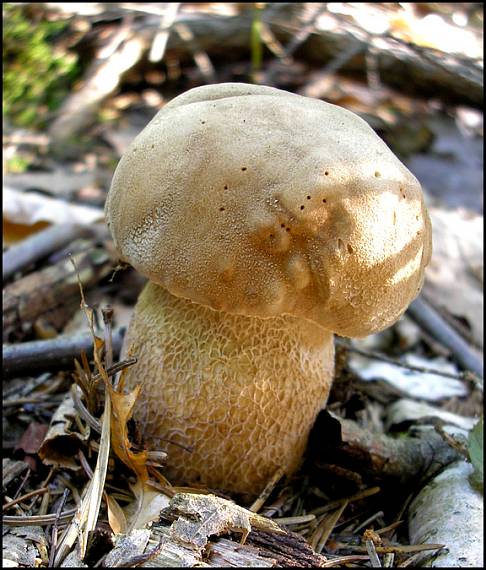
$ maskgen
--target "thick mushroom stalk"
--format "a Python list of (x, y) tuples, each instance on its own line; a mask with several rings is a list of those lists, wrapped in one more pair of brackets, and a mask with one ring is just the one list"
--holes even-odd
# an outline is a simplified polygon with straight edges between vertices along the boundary
[(194, 89), (174, 99), (161, 110), (129, 147), (116, 170), (105, 208), (108, 224), (121, 257), (150, 279), (135, 310), (127, 341), (128, 350), (140, 360), (126, 375), (129, 387), (142, 382), (143, 389), (136, 415), (149, 445), (168, 450), (168, 467), (176, 482), (201, 483), (241, 492), (258, 493), (278, 466), (290, 472), (296, 468), (314, 418), (328, 397), (333, 365), (332, 333), (348, 336), (362, 336), (385, 329), (398, 319), (420, 290), (431, 251), (431, 230), (419, 183), (364, 121), (342, 108), (268, 87), (240, 84), (219, 84)]
[(148, 283), (138, 301), (127, 339), (130, 352), (138, 356), (139, 364), (129, 379), (130, 384), (143, 383), (143, 393), (136, 406), (136, 417), (143, 431), (145, 439), (153, 448), (166, 450), (169, 458), (167, 474), (170, 480), (192, 484), (201, 482), (210, 487), (226, 489), (251, 495), (261, 489), (278, 468), (283, 467), (289, 474), (298, 467), (304, 452), (309, 432), (317, 414), (325, 405), (331, 385), (334, 363), (333, 334), (312, 323), (289, 315), (267, 319), (227, 314), (175, 297), (158, 285)]

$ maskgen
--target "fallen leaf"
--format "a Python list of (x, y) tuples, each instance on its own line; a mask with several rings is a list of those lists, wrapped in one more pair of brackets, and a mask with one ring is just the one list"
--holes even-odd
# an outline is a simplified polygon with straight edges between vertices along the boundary
[(115, 534), (126, 534), (127, 530), (127, 520), (125, 514), (123, 510), (115, 499), (111, 496), (106, 493), (105, 496), (107, 502), (108, 512), (108, 519), (110, 527)]
[(146, 528), (151, 523), (159, 519), (161, 511), (168, 507), (170, 501), (168, 497), (148, 484), (141, 482), (139, 479), (130, 487), (136, 499), (123, 510), (126, 516), (128, 530), (127, 535), (134, 530)]
[(475, 470), (473, 474), (473, 479), (477, 482), (480, 487), (483, 485), (484, 477), (484, 453), (483, 448), (484, 444), (483, 435), (483, 418), (482, 416), (470, 433), (468, 443), (470, 460)]
[(141, 389), (140, 385), (136, 386), (130, 393), (125, 394), (120, 391), (116, 390), (109, 384), (108, 386), (109, 394), (112, 405), (111, 427), (112, 445), (112, 449), (122, 462), (134, 471), (142, 483), (149, 479), (146, 463), (148, 456), (148, 451), (143, 451), (136, 453), (131, 450), (131, 444), (128, 438), (128, 430), (127, 423), (132, 415), (134, 405)]
[(76, 457), (78, 451), (89, 438), (90, 430), (88, 425), (84, 433), (80, 433), (75, 420), (77, 414), (71, 394), (69, 392), (52, 417), (49, 428), (38, 449), (38, 454), (44, 464), (76, 470), (80, 467)]

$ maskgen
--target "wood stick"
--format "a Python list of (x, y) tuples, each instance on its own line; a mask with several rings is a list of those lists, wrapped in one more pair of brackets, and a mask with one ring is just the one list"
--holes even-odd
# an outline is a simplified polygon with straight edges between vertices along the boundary
[(482, 378), (484, 373), (483, 362), (478, 352), (474, 351), (467, 343), (431, 306), (423, 297), (419, 297), (411, 303), (407, 310), (412, 319), (427, 332), (450, 350), (458, 362), (467, 370), (471, 371)]
[(59, 224), (50, 227), (31, 236), (20, 243), (12, 246), (3, 255), (3, 269), (2, 271), (4, 280), (8, 279), (15, 273), (24, 269), (74, 240), (81, 237), (89, 237), (92, 233), (90, 227), (71, 224)]
[(7, 503), (3, 505), (2, 510), (5, 511), (18, 504), (34, 496), (46, 493), (49, 489), (47, 487), (43, 487), (35, 490), (25, 494), (24, 495), (12, 500)]
[(324, 449), (318, 452), (330, 462), (338, 462), (338, 464), (352, 464), (354, 470), (365, 476), (369, 476), (379, 483), (385, 479), (394, 479), (398, 483), (404, 485), (414, 481), (425, 480), (453, 461), (464, 458), (456, 450), (452, 448), (435, 432), (428, 432), (426, 436), (414, 438), (408, 437), (397, 439), (384, 434), (375, 433), (360, 426), (352, 420), (340, 418), (328, 412), (323, 412), (318, 419), (320, 433), (335, 433), (336, 427), (333, 422), (338, 422), (340, 434), (339, 441), (328, 444), (331, 449)]
[[(91, 333), (77, 335), (62, 335), (54, 339), (28, 342), (3, 346), (3, 372), (6, 377), (37, 373), (48, 370), (58, 370), (64, 368), (70, 369), (74, 367), (73, 362), (74, 358), (78, 357), (83, 350), (91, 357), (93, 349), (93, 341)], [(119, 354), (126, 328), (122, 327), (113, 331), (113, 352), (115, 357)]]

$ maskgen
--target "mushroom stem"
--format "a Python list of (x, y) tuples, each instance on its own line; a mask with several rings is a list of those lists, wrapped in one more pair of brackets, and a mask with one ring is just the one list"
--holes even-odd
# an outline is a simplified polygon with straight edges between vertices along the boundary
[(334, 365), (333, 334), (311, 322), (286, 315), (267, 319), (223, 313), (174, 296), (161, 286), (149, 282), (140, 296), (127, 334), (126, 345), (129, 354), (138, 356), (138, 364), (127, 370), (126, 384), (130, 389), (141, 382), (143, 386), (134, 414), (149, 448), (167, 451), (167, 476), (176, 484), (200, 484), (253, 496), (258, 495), (277, 468), (282, 467), (288, 475), (299, 467), (310, 430), (317, 414), (326, 404), (332, 380)]

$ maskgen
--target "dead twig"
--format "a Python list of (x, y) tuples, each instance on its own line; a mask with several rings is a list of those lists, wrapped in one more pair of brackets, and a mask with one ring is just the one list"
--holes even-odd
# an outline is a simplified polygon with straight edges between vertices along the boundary
[(49, 558), (49, 567), (53, 567), (54, 560), (56, 552), (57, 545), (58, 539), (58, 522), (68, 495), (70, 489), (65, 489), (58, 508), (56, 514), (56, 518), (53, 525), (51, 536), (51, 548)]
[(70, 224), (58, 224), (50, 227), (27, 238), (20, 243), (12, 246), (3, 255), (3, 266), (2, 273), (5, 280), (9, 279), (15, 273), (24, 269), (55, 251), (77, 239), (82, 237), (89, 238), (92, 234), (90, 227)]
[[(90, 333), (79, 335), (61, 335), (57, 338), (39, 341), (34, 341), (16, 344), (3, 344), (3, 372), (6, 377), (18, 376), (42, 371), (60, 369), (73, 369), (73, 360), (84, 351), (91, 357), (93, 353), (92, 340)], [(116, 357), (120, 352), (126, 328), (122, 327), (113, 331), (113, 352)]]
[(142, 56), (147, 44), (146, 35), (133, 33), (132, 19), (129, 15), (124, 22), (112, 35), (105, 46), (101, 47), (86, 71), (80, 90), (74, 91), (66, 98), (49, 130), (49, 134), (54, 144), (61, 145), (72, 136), (92, 121), (96, 114), (97, 110), (105, 98), (111, 94), (119, 85), (122, 75), (135, 66)]
[(163, 59), (171, 29), (177, 17), (177, 13), (181, 3), (179, 2), (173, 2), (169, 3), (161, 16), (160, 23), (160, 28), (153, 38), (151, 48), (149, 53), (148, 60), (153, 63), (159, 62)]
[[(420, 544), (418, 545), (399, 545), (379, 546), (375, 546), (377, 554), (384, 554), (388, 553), (403, 554), (419, 552), (430, 550), (439, 550), (446, 545), (440, 544)], [(367, 546), (353, 546), (353, 549), (359, 552), (367, 552)]]
[[(460, 454), (449, 446), (439, 435), (432, 432), (423, 437), (416, 437), (394, 438), (387, 435), (373, 432), (348, 419), (344, 419), (325, 411), (320, 417), (318, 421), (322, 421), (321, 428), (328, 433), (335, 433), (336, 427), (332, 422), (339, 422), (339, 432), (338, 441), (328, 443), (333, 454), (332, 461), (345, 462), (352, 461), (353, 469), (365, 477), (371, 477), (374, 481), (378, 481), (394, 479), (402, 484), (417, 480), (426, 480), (448, 464), (462, 458)], [(330, 449), (326, 447), (322, 452), (324, 456), (329, 457)]]
[(431, 306), (422, 296), (413, 301), (407, 310), (412, 319), (442, 344), (451, 350), (452, 354), (465, 370), (469, 370), (482, 379), (483, 377), (483, 362), (479, 354), (471, 348), (463, 338), (448, 324), (444, 320)]
[(32, 497), (46, 493), (48, 490), (47, 486), (42, 488), (38, 489), (25, 494), (24, 495), (14, 499), (3, 505), (2, 510), (6, 511), (12, 507)]
[(435, 430), (450, 447), (454, 449), (459, 453), (466, 459), (470, 458), (467, 446), (467, 442), (464, 437), (464, 441), (460, 441), (459, 439), (449, 434), (445, 431), (441, 425), (434, 425)]
[(214, 82), (216, 76), (214, 67), (207, 53), (202, 50), (189, 26), (183, 23), (178, 23), (173, 27), (179, 36), (187, 45), (191, 51), (196, 65), (207, 82)]

